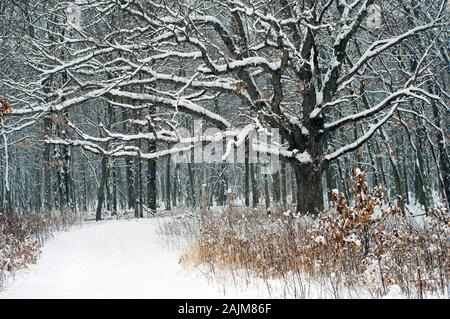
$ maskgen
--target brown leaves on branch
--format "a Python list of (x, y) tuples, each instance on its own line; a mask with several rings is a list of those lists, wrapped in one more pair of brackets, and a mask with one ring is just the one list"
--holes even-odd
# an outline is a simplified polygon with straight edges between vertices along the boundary
[(40, 254), (42, 245), (47, 238), (49, 238), (54, 231), (67, 230), (70, 225), (74, 224), (76, 220), (76, 215), (65, 212), (41, 212), (37, 213), (13, 211), (12, 213), (6, 213), (0, 209), (0, 292), (2, 288), (3, 279), (19, 270), (26, 268), (31, 264), (36, 263)]
[(1, 101), (0, 118), (8, 114), (11, 114), (11, 103), (10, 101), (6, 99), (2, 99)]
[(349, 287), (354, 285), (366, 287), (369, 293), (375, 297), (386, 295), (395, 284), (409, 299), (421, 296), (427, 292), (440, 293), (446, 289), (449, 265), (448, 252), (448, 212), (444, 206), (435, 206), (430, 215), (420, 226), (415, 219), (405, 218), (395, 204), (385, 204), (386, 189), (382, 187), (369, 188), (363, 171), (355, 167), (352, 173), (351, 188), (352, 200), (349, 204), (343, 194), (334, 191), (329, 193), (330, 211), (323, 212), (316, 217), (296, 216), (289, 211), (281, 214), (273, 214), (269, 217), (265, 213), (256, 211), (241, 211), (229, 227), (224, 214), (208, 215), (208, 219), (199, 228), (194, 220), (185, 219), (171, 223), (167, 228), (172, 233), (186, 233), (188, 238), (192, 238), (193, 229), (198, 229), (198, 233), (191, 246), (179, 261), (187, 266), (208, 265), (217, 270), (238, 271), (245, 269), (263, 278), (290, 278), (288, 274), (298, 274), (299, 279), (306, 274), (315, 280), (333, 280), (334, 284)]

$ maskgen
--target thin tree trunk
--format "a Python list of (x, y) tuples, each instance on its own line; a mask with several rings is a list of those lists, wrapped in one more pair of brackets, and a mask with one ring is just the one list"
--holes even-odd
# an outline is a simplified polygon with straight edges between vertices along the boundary
[(272, 179), (273, 181), (272, 186), (273, 199), (274, 203), (280, 203), (281, 197), (281, 188), (280, 173), (278, 170), (276, 173), (272, 174)]
[[(125, 165), (126, 181), (127, 189), (128, 205), (128, 209), (133, 209), (134, 207), (134, 191), (133, 170), (133, 160), (127, 157), (125, 160)], [(124, 132), (128, 132), (128, 128), (126, 124), (127, 124), (129, 118), (127, 110), (122, 112), (122, 116), (123, 126)]]
[(118, 210), (117, 193), (117, 162), (114, 160), (112, 168), (112, 211), (112, 215), (116, 215)]
[[(147, 198), (148, 208), (152, 214), (155, 214), (157, 209), (157, 193), (156, 176), (156, 172), (157, 166), (156, 159), (151, 159), (147, 161), (148, 166), (147, 175)], [(148, 141), (148, 153), (152, 153), (156, 151), (156, 143), (153, 141)]]
[(266, 209), (269, 210), (271, 205), (270, 196), (269, 187), (268, 174), (265, 174), (264, 177), (264, 187), (265, 203)]
[(96, 217), (96, 221), (100, 221), (102, 218), (102, 212), (105, 196), (105, 189), (108, 182), (108, 158), (105, 156), (102, 157), (101, 165), (101, 169), (102, 175), (100, 185), (98, 190), (97, 201)]
[(387, 148), (387, 154), (392, 168), (394, 184), (395, 190), (398, 197), (398, 205), (402, 212), (405, 213), (405, 209), (404, 202), (405, 195), (403, 189), (403, 185), (402, 185), (400, 172), (398, 162), (394, 155), (390, 145), (388, 144), (389, 138), (386, 131), (382, 128), (380, 131), (381, 138), (383, 139)]
[(190, 161), (187, 165), (188, 166), (189, 182), (189, 198), (188, 200), (190, 207), (195, 207), (195, 202), (196, 204), (195, 197), (196, 199), (195, 195), (194, 180), (194, 176), (192, 166), (193, 165)]
[(444, 134), (442, 122), (441, 115), (436, 103), (433, 99), (431, 102), (432, 107), (435, 125), (443, 131), (436, 131), (436, 139), (438, 147), (439, 159), (439, 163), (444, 193), (446, 197), (447, 201), (447, 207), (450, 208), (450, 161), (447, 150), (446, 145), (446, 140)]
[(246, 139), (245, 144), (245, 153), (244, 174), (244, 184), (245, 206), (248, 207), (250, 206), (250, 173), (249, 152), (249, 141), (250, 140)]
[(255, 163), (251, 163), (250, 166), (250, 170), (252, 186), (252, 205), (254, 208), (259, 206), (259, 193), (258, 186), (256, 178), (256, 172), (257, 168)]
[(134, 191), (134, 195), (135, 197), (133, 203), (134, 201), (134, 212), (135, 218), (137, 218), (141, 217), (141, 206), (142, 202), (141, 201), (141, 190), (140, 186), (141, 186), (140, 180), (141, 176), (141, 159), (137, 157), (134, 161)]
[(171, 210), (171, 158), (169, 157), (167, 158), (166, 169), (165, 188), (165, 199), (166, 209), (167, 211)]
[(280, 171), (281, 179), (281, 201), (283, 208), (286, 208), (287, 203), (286, 199), (287, 199), (286, 177), (286, 164), (283, 160), (281, 163), (281, 173)]
[[(53, 211), (52, 188), (52, 179), (51, 172), (52, 164), (51, 160), (52, 148), (52, 144), (46, 143), (44, 147), (43, 161), (44, 171), (44, 207), (47, 212)], [(44, 127), (46, 135), (50, 137), (52, 133), (52, 121), (50, 117), (46, 117), (44, 120)]]
[(173, 182), (172, 191), (173, 195), (172, 196), (172, 207), (177, 207), (177, 203), (178, 197), (177, 199), (178, 185), (178, 176), (179, 164), (177, 163), (175, 163), (174, 172)]
[(5, 160), (4, 177), (5, 189), (6, 209), (7, 213), (12, 213), (13, 211), (13, 203), (12, 192), (10, 183), (9, 170), (9, 166), (10, 160), (9, 162), (8, 142), (7, 137), (5, 131), (4, 133), (3, 124), (3, 118), (1, 122), (2, 128), (2, 134), (4, 145), (4, 156)]

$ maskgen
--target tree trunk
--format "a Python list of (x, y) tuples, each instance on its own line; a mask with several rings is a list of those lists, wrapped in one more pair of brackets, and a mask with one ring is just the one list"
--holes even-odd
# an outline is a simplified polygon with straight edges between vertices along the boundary
[(370, 162), (370, 164), (373, 176), (373, 180), (372, 187), (378, 186), (379, 182), (378, 174), (376, 169), (375, 167), (375, 163), (374, 158), (372, 152), (371, 146), (371, 142), (369, 141), (367, 144), (367, 149)]
[[(225, 171), (227, 168), (226, 164), (222, 163), (220, 166), (221, 171), (221, 175), (219, 176), (217, 196), (217, 203), (220, 207), (221, 206), (225, 205), (226, 199), (226, 193), (228, 189), (228, 179), (226, 174)], [(210, 201), (209, 205), (213, 205), (212, 201)], [(213, 191), (211, 188), (211, 192)]]
[(250, 170), (252, 186), (252, 205), (253, 207), (257, 207), (259, 203), (259, 193), (258, 186), (256, 178), (256, 171), (257, 169), (256, 164), (252, 163), (250, 165)]
[(171, 210), (171, 180), (170, 182), (171, 175), (170, 177), (171, 169), (171, 160), (170, 155), (167, 159), (166, 171), (165, 188), (165, 201), (166, 207), (164, 208), (168, 211)]
[(350, 196), (346, 181), (346, 176), (343, 171), (341, 165), (341, 160), (339, 159), (337, 159), (337, 165), (340, 182), (341, 183), (337, 185), (341, 188), (340, 190), (338, 186), (339, 192), (343, 193), (347, 202), (351, 201), (350, 200)]
[[(157, 204), (157, 196), (156, 173), (156, 159), (151, 159), (146, 163), (148, 164), (147, 177), (147, 200), (148, 208), (152, 214), (156, 214)], [(156, 151), (156, 143), (153, 141), (149, 141), (148, 146), (148, 153), (152, 153)]]
[(178, 176), (179, 164), (177, 163), (175, 163), (173, 180), (172, 189), (172, 207), (177, 207), (178, 203), (178, 197), (177, 199), (178, 191)]
[[(436, 139), (438, 147), (439, 157), (439, 164), (442, 177), (443, 190), (447, 200), (447, 207), (450, 208), (450, 162), (446, 147), (446, 143), (445, 136), (440, 132), (436, 132)], [(442, 123), (443, 120), (439, 110), (435, 101), (433, 100), (431, 103), (433, 111), (435, 125), (440, 128), (446, 127)]]
[(102, 175), (100, 185), (98, 190), (98, 194), (97, 198), (98, 202), (96, 212), (96, 221), (100, 221), (102, 218), (102, 213), (103, 205), (105, 197), (105, 189), (108, 182), (108, 159), (105, 155), (102, 159), (101, 164)]
[(139, 174), (139, 188), (138, 186), (139, 192), (139, 206), (138, 204), (139, 210), (139, 217), (142, 218), (144, 217), (143, 212), (143, 206), (144, 202), (143, 195), (143, 189), (142, 170), (142, 161), (140, 158), (139, 160), (138, 170)]
[(291, 204), (297, 203), (296, 202), (297, 198), (296, 197), (297, 192), (296, 191), (296, 182), (295, 171), (292, 165), (290, 165), (290, 170), (289, 168), (290, 175), (290, 179), (289, 177), (290, 183), (289, 181), (291, 193)]
[(63, 172), (64, 189), (65, 199), (64, 199), (66, 207), (67, 207), (72, 211), (74, 211), (73, 204), (75, 203), (71, 203), (71, 194), (70, 179), (70, 175), (69, 164), (71, 160), (71, 153), (68, 147), (67, 146), (63, 148), (63, 164), (64, 174)]
[(117, 195), (117, 161), (114, 161), (112, 169), (112, 215), (116, 215), (118, 210)]
[(134, 162), (134, 212), (135, 218), (137, 218), (141, 217), (142, 213), (141, 212), (142, 199), (141, 193), (142, 195), (141, 189), (141, 185), (140, 181), (141, 177), (141, 160), (140, 158), (136, 158)]
[(190, 161), (187, 165), (188, 166), (189, 182), (189, 200), (188, 200), (190, 208), (191, 207), (195, 207), (196, 203), (195, 197), (196, 198), (195, 194), (194, 183), (194, 176), (192, 166), (193, 165)]
[(380, 131), (380, 135), (386, 145), (388, 158), (391, 164), (393, 176), (395, 191), (397, 196), (401, 196), (398, 199), (398, 203), (399, 207), (404, 215), (405, 211), (404, 201), (405, 195), (403, 189), (399, 167), (397, 159), (393, 153), (393, 151), (389, 142), (390, 139), (383, 127)]
[[(52, 211), (52, 188), (51, 171), (52, 165), (51, 160), (52, 148), (52, 144), (46, 143), (44, 147), (44, 152), (43, 156), (44, 168), (44, 207), (47, 212)], [(44, 121), (44, 127), (46, 135), (50, 137), (52, 132), (52, 122), (50, 117), (46, 117)]]
[[(2, 128), (2, 133), (4, 144), (4, 155), (5, 161), (4, 176), (5, 188), (6, 206), (6, 210), (8, 213), (12, 213), (13, 209), (12, 196), (12, 191), (10, 187), (9, 172), (9, 162), (8, 143), (6, 134)], [(3, 128), (3, 118), (2, 120), (2, 126)]]
[(273, 182), (272, 183), (272, 187), (273, 199), (274, 203), (280, 203), (281, 197), (281, 187), (280, 174), (278, 170), (276, 173), (272, 174), (272, 178)]
[(265, 203), (266, 209), (269, 209), (271, 205), (270, 198), (269, 187), (268, 176), (266, 173), (264, 176), (264, 187)]
[(88, 184), (87, 173), (88, 165), (86, 164), (84, 164), (83, 171), (83, 188), (84, 194), (83, 207), (83, 211), (86, 212), (88, 211), (89, 196), (87, 195), (89, 194), (88, 189)]
[[(127, 189), (128, 205), (128, 209), (133, 209), (134, 207), (134, 192), (133, 171), (133, 162), (131, 158), (126, 158), (125, 161), (125, 165), (126, 181)], [(124, 111), (122, 114), (123, 128), (125, 133), (129, 131), (127, 125), (127, 121), (128, 123), (129, 116), (127, 111)]]
[(317, 214), (318, 211), (322, 211), (324, 209), (323, 194), (322, 180), (321, 180), (323, 171), (319, 170), (316, 170), (312, 167), (294, 165), (295, 172), (297, 191), (296, 198), (297, 196), (297, 201), (296, 212), (304, 214)]
[(283, 161), (281, 164), (281, 173), (280, 171), (281, 179), (281, 201), (283, 208), (286, 208), (287, 203), (286, 199), (287, 199), (286, 177), (286, 163)]
[(249, 152), (249, 141), (250, 140), (246, 139), (245, 144), (245, 160), (244, 167), (244, 182), (245, 202), (245, 206), (248, 207), (250, 206), (250, 173)]

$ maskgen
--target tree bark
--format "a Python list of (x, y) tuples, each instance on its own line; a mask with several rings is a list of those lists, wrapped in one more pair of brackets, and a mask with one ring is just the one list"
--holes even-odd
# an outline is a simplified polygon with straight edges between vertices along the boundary
[[(47, 212), (51, 212), (53, 208), (52, 202), (53, 204), (52, 195), (52, 187), (51, 170), (52, 164), (51, 160), (52, 148), (52, 144), (46, 143), (44, 147), (43, 161), (44, 163), (44, 207)], [(46, 135), (50, 137), (52, 132), (52, 122), (50, 117), (46, 117), (44, 121), (44, 127)]]
[(273, 179), (272, 185), (273, 201), (276, 203), (280, 203), (281, 197), (281, 186), (280, 173), (278, 170), (276, 173), (272, 174), (272, 181)]
[(312, 167), (295, 165), (294, 165), (296, 181), (297, 190), (296, 194), (297, 200), (296, 212), (304, 214), (317, 214), (318, 211), (322, 211), (324, 209), (323, 194), (322, 180), (321, 180), (323, 171), (317, 170)]
[(257, 169), (256, 164), (252, 163), (250, 165), (250, 171), (252, 186), (252, 205), (253, 207), (257, 207), (259, 203), (259, 191), (257, 182), (256, 177), (256, 171)]
[(281, 201), (283, 208), (286, 208), (287, 201), (287, 197), (286, 178), (286, 163), (283, 161), (281, 164), (281, 169), (280, 173), (281, 177)]
[[(126, 181), (127, 189), (128, 205), (128, 209), (133, 209), (134, 207), (134, 192), (133, 171), (133, 160), (127, 157), (125, 160), (125, 165)], [(122, 116), (123, 126), (124, 132), (128, 132), (128, 129), (126, 124), (128, 121), (129, 117), (127, 111), (123, 111)]]
[(171, 169), (171, 160), (170, 155), (167, 159), (166, 170), (165, 189), (165, 201), (166, 207), (164, 208), (168, 211), (169, 210), (171, 210), (171, 180), (170, 182), (171, 175), (170, 177)]
[(265, 203), (266, 209), (269, 209), (271, 205), (271, 203), (269, 189), (268, 175), (266, 173), (264, 176), (264, 187)]
[(405, 195), (403, 189), (403, 184), (402, 186), (400, 171), (397, 159), (394, 154), (389, 143), (389, 137), (384, 129), (381, 129), (380, 132), (381, 137), (384, 141), (387, 149), (387, 153), (389, 161), (390, 161), (392, 170), (395, 189), (396, 195), (401, 197), (397, 199), (399, 207), (404, 214), (405, 210), (404, 201)]
[[(157, 167), (155, 159), (151, 159), (146, 163), (148, 164), (147, 177), (147, 201), (148, 207), (151, 213), (154, 214), (156, 213), (157, 205), (157, 196), (156, 173), (156, 169)], [(148, 153), (152, 153), (156, 151), (156, 143), (153, 141), (149, 141), (148, 146)]]
[(175, 162), (173, 179), (172, 190), (172, 207), (177, 207), (178, 203), (178, 176), (179, 164)]
[(250, 173), (249, 152), (249, 141), (250, 140), (246, 139), (245, 144), (245, 150), (244, 177), (244, 182), (245, 202), (245, 206), (248, 207), (250, 206)]
[[(439, 157), (439, 163), (444, 193), (446, 197), (447, 203), (447, 207), (450, 208), (450, 162), (446, 146), (446, 142), (445, 137), (441, 132), (436, 132), (436, 139), (438, 147)], [(440, 112), (434, 99), (431, 103), (433, 111), (434, 121), (436, 126), (442, 129), (446, 125), (442, 125), (442, 121)], [(444, 130), (441, 131), (444, 132)]]
[(97, 198), (98, 202), (96, 212), (96, 221), (100, 221), (102, 218), (102, 213), (103, 205), (105, 197), (105, 189), (108, 182), (108, 159), (105, 155), (104, 157), (102, 157), (101, 165), (102, 175), (100, 185), (98, 190), (98, 194)]
[(188, 166), (189, 182), (189, 198), (188, 202), (190, 207), (194, 207), (196, 206), (196, 202), (195, 198), (196, 198), (195, 194), (194, 181), (194, 176), (192, 166), (193, 165), (190, 161), (187, 165)]

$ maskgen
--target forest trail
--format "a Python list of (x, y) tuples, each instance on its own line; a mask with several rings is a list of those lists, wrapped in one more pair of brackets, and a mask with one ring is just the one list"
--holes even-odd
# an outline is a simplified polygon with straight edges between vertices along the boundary
[[(222, 298), (226, 297), (241, 298), (263, 297), (259, 291), (258, 296), (251, 296), (252, 292), (245, 289), (237, 290), (237, 288), (230, 290), (224, 296), (224, 289), (219, 284), (209, 283), (206, 278), (186, 270), (178, 263), (179, 252), (168, 248), (158, 231), (158, 218), (152, 219), (109, 221), (94, 223), (89, 223), (80, 228), (75, 226), (71, 231), (57, 233), (54, 238), (46, 242), (42, 249), (42, 254), (36, 265), (18, 274), (16, 278), (6, 290), (0, 293), (0, 298)], [(233, 296), (227, 296), (230, 292)]]

